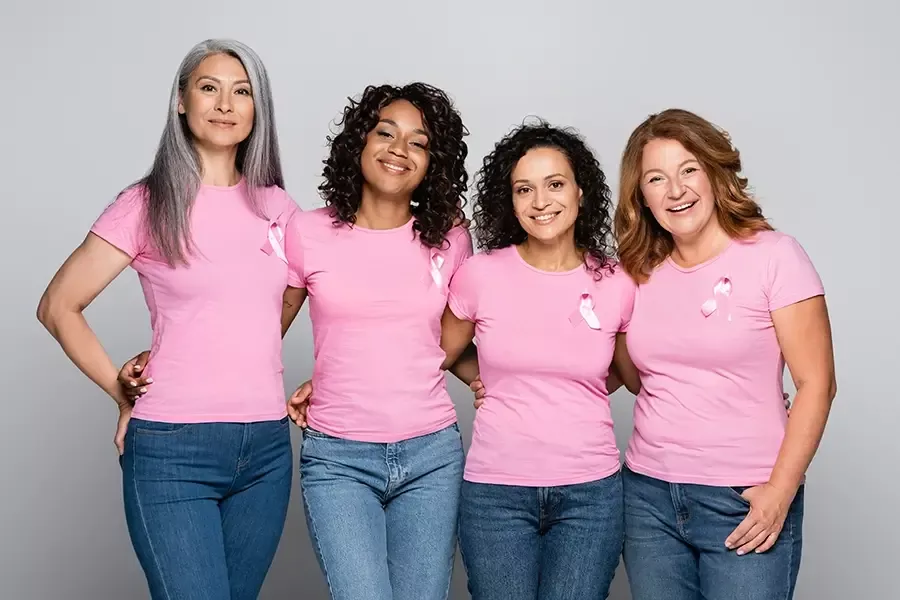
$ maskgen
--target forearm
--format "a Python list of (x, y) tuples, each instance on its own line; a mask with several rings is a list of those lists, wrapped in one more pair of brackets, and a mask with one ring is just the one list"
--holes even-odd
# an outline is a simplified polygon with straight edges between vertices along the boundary
[(283, 339), (300, 310), (300, 306), (295, 306), (286, 301), (284, 301), (281, 317), (281, 336)]
[(456, 361), (452, 364), (448, 370), (465, 384), (469, 385), (479, 376), (479, 368), (477, 354), (477, 349), (474, 343), (470, 343)]
[(802, 386), (798, 390), (788, 421), (784, 439), (769, 481), (771, 486), (793, 494), (799, 487), (821, 441), (830, 411), (834, 394), (833, 389), (825, 386)]
[(74, 363), (76, 367), (118, 403), (124, 400), (120, 392), (117, 378), (119, 369), (114, 365), (80, 311), (58, 311), (58, 313), (41, 320), (52, 336), (56, 339), (69, 359)]

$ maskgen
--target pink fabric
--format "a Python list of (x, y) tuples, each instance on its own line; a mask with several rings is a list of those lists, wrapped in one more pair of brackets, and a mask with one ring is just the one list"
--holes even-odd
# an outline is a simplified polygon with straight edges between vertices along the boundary
[(642, 389), (637, 398), (634, 413), (634, 431), (626, 455), (626, 462), (633, 471), (669, 482), (727, 486), (759, 485), (768, 481), (783, 439), (787, 419), (782, 396), (784, 363), (773, 325), (770, 312), (824, 293), (822, 282), (806, 253), (792, 237), (776, 232), (763, 232), (752, 241), (733, 242), (718, 257), (691, 269), (682, 269), (669, 259), (637, 291), (627, 342), (631, 357), (641, 373)]
[(191, 216), (191, 234), (196, 249), (189, 266), (168, 267), (154, 249), (144, 225), (144, 205), (138, 187), (124, 192), (96, 221), (90, 231), (131, 256), (149, 309), (152, 331), (151, 357), (146, 372), (155, 381), (136, 403), (133, 416), (142, 419), (167, 422), (246, 422), (281, 419), (287, 413), (282, 375), (280, 319), (283, 293), (287, 285), (288, 266), (272, 247), (268, 233), (282, 233), (288, 220), (299, 208), (282, 189), (274, 187), (259, 191), (268, 220), (255, 216), (249, 204), (245, 182), (232, 187), (201, 186)]
[[(468, 452), (464, 478), (471, 482), (528, 486), (552, 486), (582, 483), (606, 477), (619, 469), (621, 459), (616, 444), (606, 385), (616, 334), (625, 327), (632, 308), (634, 283), (617, 267), (614, 275), (605, 274), (599, 282), (583, 266), (569, 272), (555, 273), (537, 270), (523, 260), (514, 246), (477, 255), (466, 262), (452, 281), (449, 305), (458, 318), (475, 322), (480, 371), (486, 392), (485, 403), (476, 411), (471, 448)], [(584, 293), (594, 309), (584, 315), (579, 311)], [(593, 330), (588, 321), (600, 326)]]
[(440, 319), (447, 302), (448, 284), (461, 263), (472, 253), (472, 242), (467, 230), (456, 227), (448, 233), (443, 249), (430, 249), (419, 242), (413, 230), (414, 219), (397, 229), (371, 230), (355, 226), (335, 225), (327, 207), (295, 215), (287, 230), (286, 248), (291, 267), (291, 286), (307, 288), (314, 341), (313, 391), (307, 416), (310, 427), (336, 437), (367, 442), (391, 443), (435, 432), (456, 422), (455, 408), (446, 390), (445, 376), (441, 368), (445, 356), (440, 347)]

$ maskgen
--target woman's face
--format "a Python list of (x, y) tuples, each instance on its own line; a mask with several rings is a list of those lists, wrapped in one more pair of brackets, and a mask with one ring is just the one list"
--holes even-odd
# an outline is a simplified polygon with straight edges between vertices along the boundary
[(233, 148), (248, 138), (252, 130), (254, 119), (254, 102), (248, 76), (241, 62), (232, 56), (224, 54), (215, 54), (205, 58), (191, 75), (178, 107), (179, 113), (185, 115), (187, 123), (196, 143), (200, 146), (215, 149)]
[(715, 198), (711, 182), (699, 161), (676, 140), (654, 139), (645, 145), (642, 155), (640, 188), (648, 207), (659, 224), (679, 240), (694, 239), (712, 223), (718, 223), (715, 219)]
[(533, 148), (518, 160), (511, 174), (511, 182), (514, 211), (519, 222), (529, 237), (546, 243), (555, 241), (567, 236), (574, 236), (574, 226), (578, 216), (582, 193), (576, 182), (570, 162), (562, 152), (554, 148)]
[(404, 100), (397, 100), (387, 105), (380, 111), (378, 124), (367, 134), (366, 143), (361, 156), (361, 169), (366, 184), (378, 193), (390, 196), (410, 196), (426, 176), (430, 162), (429, 144), (430, 140), (424, 124), (421, 112), (411, 102)]

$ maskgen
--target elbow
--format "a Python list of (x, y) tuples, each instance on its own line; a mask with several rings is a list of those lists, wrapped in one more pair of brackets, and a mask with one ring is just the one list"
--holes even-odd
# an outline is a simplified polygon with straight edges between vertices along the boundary
[(833, 373), (829, 383), (827, 399), (829, 403), (833, 402), (837, 394), (837, 385), (836, 378)]
[(52, 333), (53, 327), (53, 312), (51, 308), (51, 301), (46, 291), (42, 296), (39, 302), (36, 313), (37, 320), (49, 331)]

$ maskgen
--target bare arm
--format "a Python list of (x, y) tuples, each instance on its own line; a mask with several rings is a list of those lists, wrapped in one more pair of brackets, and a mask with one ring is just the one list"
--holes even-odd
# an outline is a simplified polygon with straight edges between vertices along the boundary
[(474, 343), (470, 342), (463, 351), (461, 355), (449, 369), (450, 372), (466, 385), (470, 385), (479, 375), (479, 367), (477, 353), (477, 348)]
[(633, 363), (627, 349), (625, 333), (617, 333), (613, 360), (613, 364), (611, 368), (611, 376), (614, 374), (628, 390), (628, 391), (637, 396), (641, 388), (641, 383), (638, 370)]
[(41, 297), (37, 311), (37, 318), (58, 342), (71, 361), (90, 379), (121, 405), (125, 400), (117, 381), (118, 369), (112, 362), (83, 316), (83, 311), (132, 261), (130, 256), (91, 232), (59, 269)]
[(781, 349), (797, 390), (788, 422), (784, 439), (769, 482), (772, 486), (793, 496), (800, 484), (819, 446), (836, 392), (836, 380), (830, 322), (824, 297), (819, 296), (772, 312), (772, 319)]
[[(446, 356), (442, 369), (451, 371), (465, 383), (469, 384), (477, 375), (477, 357), (473, 351), (474, 347), (471, 343), (474, 337), (475, 327), (474, 322), (458, 319), (451, 309), (447, 306), (442, 317), (441, 326), (442, 330), (441, 337), (441, 348)], [(462, 356), (468, 350), (469, 356)], [(470, 380), (466, 381), (467, 376), (471, 376)], [(462, 361), (458, 366), (457, 361)], [(473, 372), (473, 360), (474, 362), (474, 375)], [(473, 347), (469, 351), (469, 346)]]
[(307, 290), (304, 288), (297, 288), (288, 286), (285, 290), (283, 296), (283, 304), (281, 318), (281, 331), (282, 339), (285, 335), (295, 319), (307, 297)]

